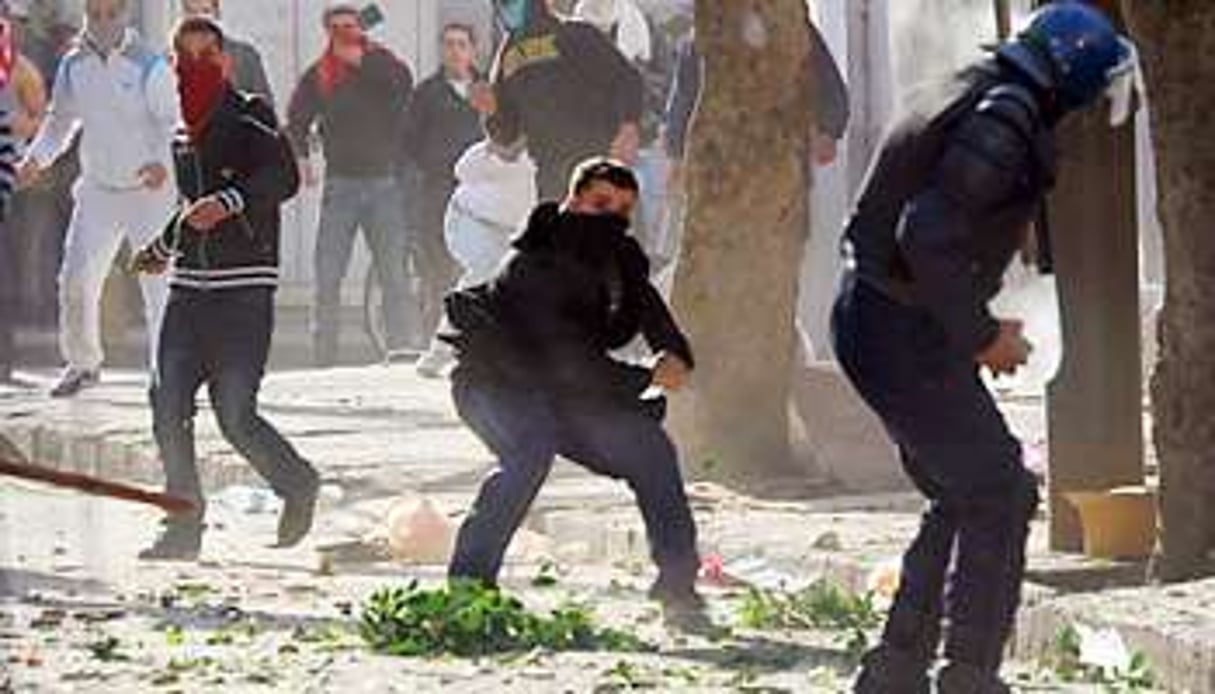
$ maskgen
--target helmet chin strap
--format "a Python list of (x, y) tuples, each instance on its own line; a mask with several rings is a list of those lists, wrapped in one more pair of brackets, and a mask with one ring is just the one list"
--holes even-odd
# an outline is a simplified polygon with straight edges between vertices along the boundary
[(1109, 86), (1105, 94), (1110, 102), (1110, 125), (1116, 128), (1125, 125), (1133, 114), (1137, 96), (1141, 97), (1147, 94), (1139, 59), (1138, 51), (1134, 43), (1127, 39), (1122, 39), (1122, 44), (1126, 52), (1126, 59), (1109, 71)]

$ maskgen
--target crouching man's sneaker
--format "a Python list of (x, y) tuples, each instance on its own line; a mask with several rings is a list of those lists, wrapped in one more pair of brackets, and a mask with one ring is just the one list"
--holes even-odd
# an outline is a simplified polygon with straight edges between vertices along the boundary
[(313, 480), (305, 490), (289, 497), (284, 498), (284, 504), (279, 518), (277, 548), (290, 548), (296, 546), (305, 538), (312, 528), (317, 500), (320, 486), (319, 480)]
[(67, 367), (57, 383), (50, 392), (52, 398), (69, 398), (75, 396), (85, 389), (98, 385), (101, 376), (97, 370), (80, 369), (73, 367)]
[(195, 561), (200, 553), (203, 528), (202, 522), (165, 520), (162, 532), (153, 544), (138, 555), (140, 560), (151, 561)]

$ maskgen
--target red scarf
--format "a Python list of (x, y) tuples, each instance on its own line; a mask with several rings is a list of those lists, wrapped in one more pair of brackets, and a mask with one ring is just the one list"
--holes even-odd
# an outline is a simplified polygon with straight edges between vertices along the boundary
[[(323, 97), (329, 97), (335, 90), (349, 79), (351, 73), (357, 66), (353, 65), (339, 57), (334, 49), (334, 42), (331, 41), (326, 51), (319, 60), (318, 69), (318, 75), (319, 89)], [(356, 39), (361, 43), (364, 58), (379, 47), (364, 35)], [(340, 36), (333, 40), (343, 40)]]
[(226, 89), (227, 79), (222, 66), (209, 59), (198, 59), (179, 56), (176, 65), (178, 77), (178, 87), (183, 118), (192, 140), (197, 141), (205, 129), (215, 108)]

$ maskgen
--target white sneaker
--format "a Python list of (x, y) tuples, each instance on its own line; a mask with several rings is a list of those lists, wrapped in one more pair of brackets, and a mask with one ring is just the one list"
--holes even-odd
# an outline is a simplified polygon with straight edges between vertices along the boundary
[(79, 369), (74, 367), (67, 367), (61, 376), (59, 381), (50, 392), (51, 398), (69, 398), (77, 395), (84, 390), (97, 385), (100, 380), (100, 373), (96, 370)]

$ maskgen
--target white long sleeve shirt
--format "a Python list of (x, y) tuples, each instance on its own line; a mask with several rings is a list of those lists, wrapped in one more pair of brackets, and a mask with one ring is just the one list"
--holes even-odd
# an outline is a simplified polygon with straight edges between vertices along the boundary
[(471, 146), (459, 159), (454, 169), (458, 184), (451, 203), (478, 218), (508, 229), (520, 229), (526, 222), (537, 201), (536, 166), (528, 155), (522, 154), (514, 161), (508, 161), (494, 154), (486, 140)]
[(28, 156), (42, 166), (48, 166), (67, 150), (77, 132), (81, 133), (81, 177), (102, 187), (117, 190), (134, 189), (140, 186), (139, 170), (150, 163), (161, 163), (171, 171), (171, 142), (181, 117), (175, 80), (165, 56), (149, 48), (132, 29), (128, 31), (119, 49), (105, 58), (82, 35), (62, 60), (55, 78), (51, 101), (45, 120), (29, 148)]

